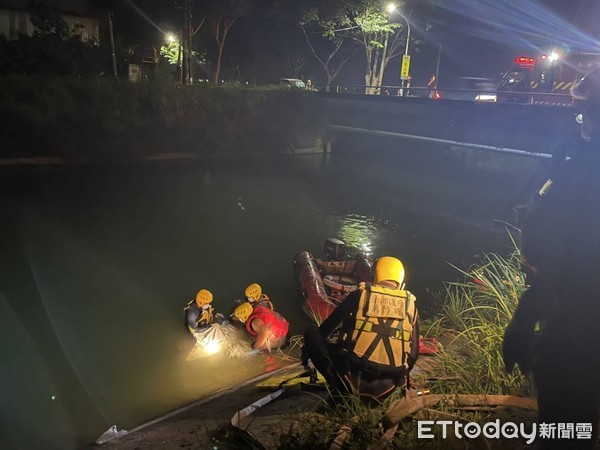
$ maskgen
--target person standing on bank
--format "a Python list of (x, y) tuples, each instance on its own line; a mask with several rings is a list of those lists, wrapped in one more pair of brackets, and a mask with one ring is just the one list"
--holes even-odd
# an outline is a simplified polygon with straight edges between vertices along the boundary
[[(307, 365), (309, 359), (329, 384), (341, 393), (352, 393), (368, 399), (382, 399), (399, 387), (406, 387), (408, 376), (418, 357), (419, 346), (418, 315), (414, 295), (403, 289), (405, 271), (402, 262), (395, 257), (385, 256), (377, 260), (373, 283), (359, 283), (359, 289), (351, 293), (318, 328), (312, 327), (304, 334), (303, 363)], [(332, 343), (330, 338), (341, 323), (341, 330), (336, 344)]]
[(427, 83), (428, 93), (428, 97), (430, 98), (434, 98), (436, 97), (437, 87), (437, 80), (435, 74), (431, 74), (431, 76), (428, 82)]
[(582, 139), (579, 145), (569, 151), (571, 159), (557, 168), (551, 179), (544, 184), (530, 204), (522, 225), (521, 258), (529, 287), (522, 296), (517, 309), (504, 337), (503, 354), (506, 370), (510, 373), (516, 363), (524, 373), (532, 372), (536, 388), (540, 422), (573, 424), (582, 428), (589, 439), (577, 439), (563, 435), (556, 438), (541, 440), (541, 448), (591, 448), (597, 435), (600, 416), (600, 357), (596, 346), (600, 341), (600, 99), (600, 68), (586, 75), (574, 85), (572, 92)]

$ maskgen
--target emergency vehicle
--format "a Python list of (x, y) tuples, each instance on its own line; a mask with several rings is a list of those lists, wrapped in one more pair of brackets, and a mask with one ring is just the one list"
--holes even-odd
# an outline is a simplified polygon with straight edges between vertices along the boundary
[(568, 106), (572, 104), (571, 88), (574, 82), (593, 69), (600, 67), (600, 53), (569, 53), (563, 54), (556, 52), (548, 54), (542, 54), (537, 57), (525, 56), (516, 57), (511, 69), (501, 75), (497, 91), (497, 102), (530, 103), (557, 106)]

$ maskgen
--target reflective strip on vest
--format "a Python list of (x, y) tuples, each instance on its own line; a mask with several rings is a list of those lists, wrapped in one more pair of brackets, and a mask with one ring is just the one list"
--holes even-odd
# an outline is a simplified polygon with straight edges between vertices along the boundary
[(345, 336), (345, 345), (358, 356), (368, 361), (396, 368), (408, 365), (407, 360), (411, 350), (411, 340), (415, 317), (415, 298), (409, 291), (385, 288), (380, 286), (361, 283), (359, 287), (361, 294), (354, 327), (350, 334)]
[(397, 339), (401, 339), (409, 342), (411, 336), (409, 331), (405, 330), (393, 329), (378, 325), (371, 322), (360, 320), (356, 320), (356, 329), (362, 329), (368, 332), (374, 332), (378, 334), (386, 335), (392, 338)]
[(202, 309), (200, 314), (196, 322), (197, 327), (202, 327), (207, 326), (212, 324), (213, 318), (213, 309), (214, 308), (210, 307), (207, 309)]
[[(211, 305), (206, 309), (198, 307), (194, 299), (185, 306), (184, 310), (186, 317), (187, 326), (191, 333), (195, 332), (197, 328), (205, 327), (211, 325), (213, 321), (213, 315), (214, 309)], [(193, 329), (190, 325), (190, 323), (193, 319), (194, 326)], [(198, 314), (194, 317), (190, 317), (190, 314)]]

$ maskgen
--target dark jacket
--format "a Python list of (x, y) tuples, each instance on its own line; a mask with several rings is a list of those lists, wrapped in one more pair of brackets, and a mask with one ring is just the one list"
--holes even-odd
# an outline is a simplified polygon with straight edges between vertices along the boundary
[(536, 323), (541, 323), (541, 348), (548, 346), (547, 352), (556, 354), (557, 348), (549, 348), (555, 345), (572, 348), (575, 341), (598, 335), (600, 316), (600, 302), (596, 298), (600, 288), (600, 150), (591, 143), (586, 143), (572, 159), (557, 169), (549, 189), (542, 195), (536, 194), (528, 209), (522, 225), (521, 254), (530, 288), (521, 299), (511, 325), (531, 334)]

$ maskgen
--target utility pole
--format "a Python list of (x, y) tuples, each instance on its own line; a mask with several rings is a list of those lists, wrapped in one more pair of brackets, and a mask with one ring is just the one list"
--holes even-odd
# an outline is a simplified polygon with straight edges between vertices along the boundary
[(117, 70), (116, 57), (114, 37), (113, 27), (112, 16), (111, 12), (109, 10), (108, 15), (109, 34), (111, 46), (112, 60), (112, 65), (114, 78), (117, 79), (118, 77)]
[(184, 12), (183, 31), (182, 35), (183, 45), (183, 70), (184, 74), (183, 79), (185, 85), (191, 85), (193, 80), (192, 81), (191, 74), (191, 15), (190, 0), (184, 0), (184, 6), (183, 10)]
[(179, 81), (182, 85), (183, 83), (183, 76), (182, 49), (182, 34), (180, 31), (179, 35), (178, 44), (178, 50), (177, 65), (179, 72)]

